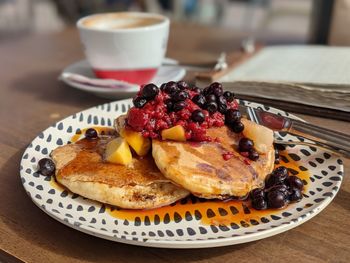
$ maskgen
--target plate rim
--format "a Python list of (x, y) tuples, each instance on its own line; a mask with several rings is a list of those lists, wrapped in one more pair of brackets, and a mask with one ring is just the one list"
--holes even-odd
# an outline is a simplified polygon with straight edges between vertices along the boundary
[[(148, 247), (171, 248), (175, 249), (179, 248), (183, 249), (216, 247), (232, 245), (251, 242), (273, 236), (285, 232), (306, 222), (318, 214), (330, 204), (338, 192), (344, 176), (342, 176), (337, 190), (332, 190), (333, 196), (327, 196), (318, 206), (298, 217), (296, 221), (291, 220), (286, 223), (263, 231), (246, 234), (239, 236), (235, 236), (211, 239), (199, 240), (160, 240), (148, 238), (146, 241), (136, 241), (131, 239), (118, 237), (111, 235), (106, 235), (106, 231), (95, 228), (89, 228), (83, 224), (78, 226), (70, 222), (66, 222), (61, 218), (61, 214), (52, 213), (41, 206), (39, 202), (31, 196), (28, 188), (22, 182), (25, 191), (35, 205), (38, 207), (48, 215), (63, 224), (71, 228), (87, 234), (108, 240), (128, 244)], [(41, 132), (28, 144), (21, 157), (20, 167), (23, 167), (24, 157), (29, 151), (33, 150), (30, 146), (39, 136), (41, 134), (56, 126), (58, 123), (66, 121), (74, 115), (110, 104), (115, 103), (130, 103), (132, 99), (124, 99), (109, 102), (91, 107), (70, 115), (56, 122)], [(297, 116), (288, 113), (288, 117), (305, 121)], [(339, 164), (339, 171), (344, 174), (344, 164)], [(26, 176), (24, 170), (26, 169), (20, 169), (20, 177)], [(287, 113), (287, 112), (274, 107), (269, 107), (269, 109), (275, 110)], [(264, 106), (265, 104), (253, 102), (252, 103)], [(245, 102), (252, 102), (245, 100), (239, 100)]]

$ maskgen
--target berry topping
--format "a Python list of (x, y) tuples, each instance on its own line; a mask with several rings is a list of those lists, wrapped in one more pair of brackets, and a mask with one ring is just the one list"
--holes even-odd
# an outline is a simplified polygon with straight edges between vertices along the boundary
[(289, 195), (289, 200), (292, 201), (300, 201), (302, 198), (303, 197), (302, 194), (301, 190), (297, 188), (292, 188)]
[(196, 110), (192, 112), (191, 119), (195, 122), (201, 123), (204, 122), (205, 118), (205, 116), (201, 110)]
[(272, 208), (281, 208), (285, 206), (287, 202), (287, 197), (283, 192), (277, 191), (270, 191), (267, 195), (268, 206)]
[(216, 96), (214, 94), (210, 94), (206, 96), (206, 100), (208, 103), (212, 102), (216, 102)]
[(199, 106), (199, 107), (204, 108), (206, 104), (206, 99), (204, 95), (198, 94), (199, 95), (195, 95), (192, 99), (193, 102)]
[(138, 131), (142, 131), (148, 122), (149, 118), (149, 114), (148, 114), (140, 109), (136, 108), (132, 108), (129, 110), (127, 122), (134, 130)]
[(229, 125), (229, 126), (233, 132), (237, 133), (241, 133), (244, 129), (244, 124), (241, 122), (235, 122)]
[(173, 107), (173, 109), (176, 113), (177, 112), (181, 110), (186, 107), (186, 102), (184, 101), (179, 101), (175, 103)]
[(177, 85), (180, 90), (184, 90), (189, 88), (188, 82), (187, 84), (185, 81), (180, 81), (176, 83), (178, 84)]
[(227, 124), (231, 124), (236, 123), (240, 121), (242, 116), (241, 117), (241, 113), (237, 110), (230, 109), (228, 110), (227, 111), (225, 115), (225, 120)]
[(96, 139), (98, 136), (98, 134), (96, 130), (92, 128), (90, 128), (86, 130), (85, 133), (85, 137), (88, 139)]
[(172, 99), (175, 101), (183, 101), (187, 99), (188, 97), (189, 99), (189, 94), (185, 91), (179, 91), (172, 95)]
[(273, 173), (276, 176), (280, 178), (280, 181), (284, 181), (287, 178), (288, 174), (288, 169), (286, 167), (282, 166), (281, 166), (277, 168), (276, 168)]
[(234, 94), (233, 93), (229, 91), (225, 91), (223, 94), (224, 98), (225, 97), (228, 102), (232, 102), (234, 99)]
[(207, 102), (206, 109), (207, 109), (209, 113), (213, 113), (217, 111), (218, 107), (218, 106), (216, 102), (209, 102), (208, 104)]
[(239, 145), (239, 151), (242, 152), (249, 152), (252, 148), (253, 150), (254, 142), (247, 138), (242, 138), (241, 140), (240, 138)]
[[(212, 84), (203, 91), (197, 87), (190, 87), (186, 82), (182, 81), (177, 82), (171, 81), (161, 85), (159, 89), (155, 84), (148, 84), (143, 86), (133, 101), (135, 107), (129, 110), (126, 122), (126, 129), (130, 129), (142, 133), (142, 137), (160, 139), (162, 131), (179, 125), (183, 127), (186, 140), (201, 141), (211, 141), (215, 139), (206, 136), (206, 130), (212, 127), (222, 127), (225, 123), (225, 117), (224, 113), (229, 110), (237, 111), (238, 105), (236, 101), (228, 102), (227, 98), (223, 95), (222, 85), (218, 83)], [(236, 122), (235, 124), (237, 132), (240, 132), (244, 127), (242, 123)], [(208, 96), (208, 101), (205, 96)]]
[(158, 95), (159, 91), (158, 87), (155, 85), (151, 83), (152, 84), (148, 84), (143, 87), (141, 93), (142, 97), (146, 99), (147, 100), (151, 100), (155, 98)]
[(303, 189), (304, 185), (301, 179), (300, 179), (296, 176), (289, 176), (287, 179), (287, 185), (292, 188), (295, 188), (301, 190)]
[(259, 154), (254, 150), (250, 150), (249, 153), (249, 159), (255, 161), (257, 161), (259, 158)]
[(253, 189), (250, 193), (250, 195), (252, 199), (263, 198), (265, 197), (265, 194), (264, 189), (260, 188), (255, 188), (257, 189)]
[(133, 103), (136, 108), (142, 108), (147, 102), (148, 101), (144, 98), (140, 97), (137, 97), (133, 99)]
[(38, 171), (41, 174), (45, 176), (50, 176), (54, 175), (55, 169), (55, 165), (53, 161), (51, 159), (47, 158), (42, 158), (38, 163), (39, 168)]
[(255, 208), (257, 210), (263, 210), (267, 208), (267, 203), (264, 198), (260, 197), (261, 198), (254, 199), (252, 200), (252, 204), (253, 208)]
[(172, 82), (169, 82), (165, 85), (164, 92), (168, 94), (173, 94), (179, 91), (180, 90), (175, 82), (171, 81)]
[(203, 91), (198, 87), (193, 87), (191, 90), (196, 93), (199, 94)]
[(209, 87), (209, 92), (210, 94), (214, 94), (215, 96), (219, 96), (223, 95), (223, 88), (221, 83), (216, 82), (212, 83)]

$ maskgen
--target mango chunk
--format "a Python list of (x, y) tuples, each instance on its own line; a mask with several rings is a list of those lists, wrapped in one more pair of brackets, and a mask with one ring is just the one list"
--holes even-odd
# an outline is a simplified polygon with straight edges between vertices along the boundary
[(135, 151), (137, 155), (141, 156), (145, 156), (149, 151), (151, 147), (151, 143), (149, 138), (147, 138), (143, 137), (141, 133), (123, 128), (123, 129), (120, 130), (120, 134), (127, 142), (131, 148)]
[(106, 161), (113, 163), (124, 165), (129, 165), (132, 161), (132, 155), (128, 144), (124, 138), (118, 137), (118, 138), (111, 140), (107, 145), (105, 153), (105, 157)]
[(271, 147), (273, 143), (274, 138), (273, 133), (273, 131), (268, 128), (265, 127), (257, 124), (251, 121), (242, 118), (242, 120), (241, 120), (245, 127), (242, 133), (246, 137), (250, 139), (254, 142), (254, 147), (259, 154), (263, 154), (267, 152)]
[(163, 140), (167, 140), (182, 141), (186, 141), (185, 132), (184, 128), (180, 125), (177, 125), (173, 127), (168, 129), (162, 130), (161, 135)]

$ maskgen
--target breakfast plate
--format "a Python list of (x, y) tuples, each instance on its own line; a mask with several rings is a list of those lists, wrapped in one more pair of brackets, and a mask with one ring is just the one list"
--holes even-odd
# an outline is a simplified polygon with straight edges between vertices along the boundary
[[(70, 192), (56, 182), (54, 177), (46, 177), (37, 173), (37, 164), (40, 159), (49, 156), (50, 152), (59, 146), (75, 141), (80, 137), (84, 129), (90, 127), (113, 127), (113, 120), (120, 115), (125, 114), (132, 105), (131, 99), (127, 99), (97, 106), (72, 115), (56, 123), (41, 133), (29, 144), (22, 157), (20, 168), (21, 180), (25, 190), (35, 204), (46, 213), (60, 222), (70, 227), (88, 234), (113, 241), (142, 246), (172, 248), (199, 248), (224, 246), (248, 242), (261, 239), (281, 233), (297, 226), (307, 221), (319, 213), (332, 201), (339, 189), (342, 181), (344, 171), (341, 159), (332, 154), (313, 147), (302, 145), (291, 145), (281, 152), (281, 163), (288, 168), (290, 173), (296, 175), (302, 179), (305, 186), (304, 197), (300, 202), (291, 204), (283, 209), (258, 211), (251, 208), (245, 202), (234, 200), (219, 201), (215, 200), (205, 200), (191, 196), (172, 205), (150, 210), (129, 210), (117, 208), (90, 200)], [(283, 111), (248, 101), (240, 101), (239, 103), (293, 118), (298, 118)], [(280, 133), (284, 140), (298, 141), (300, 138)]]
[[(66, 67), (62, 72), (59, 79), (71, 87), (91, 93), (101, 97), (112, 99), (120, 99), (134, 96), (137, 92), (139, 90), (139, 86), (123, 82), (124, 86), (119, 88), (107, 87), (101, 87), (93, 85), (86, 83), (74, 81), (67, 77), (66, 78), (67, 74), (76, 74), (93, 79), (96, 78), (89, 64), (86, 60), (81, 60)], [(178, 61), (168, 58), (164, 58), (164, 64), (168, 64), (160, 67), (154, 78), (150, 81), (157, 85), (160, 85), (165, 82), (169, 79), (176, 81), (180, 80), (186, 75), (186, 70), (182, 67), (176, 65)]]

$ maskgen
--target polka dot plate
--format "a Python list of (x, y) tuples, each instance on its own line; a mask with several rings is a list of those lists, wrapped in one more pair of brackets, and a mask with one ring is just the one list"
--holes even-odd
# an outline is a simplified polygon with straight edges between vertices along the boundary
[[(36, 205), (49, 215), (60, 222), (80, 231), (102, 238), (129, 244), (154, 247), (179, 248), (196, 248), (222, 246), (248, 242), (268, 237), (291, 229), (312, 218), (327, 206), (335, 196), (341, 184), (343, 175), (343, 167), (341, 159), (320, 149), (308, 146), (292, 145), (287, 147), (281, 154), (282, 164), (289, 168), (290, 173), (299, 176), (303, 181), (305, 185), (304, 197), (301, 202), (291, 204), (284, 209), (259, 211), (250, 208), (248, 203), (233, 200), (229, 201), (203, 200), (191, 196), (172, 205), (152, 210), (125, 210), (103, 204), (84, 198), (65, 189), (56, 183), (53, 177), (44, 177), (36, 172), (38, 160), (44, 157), (48, 157), (51, 151), (57, 147), (71, 142), (72, 138), (81, 134), (82, 129), (93, 126), (112, 127), (113, 121), (118, 115), (126, 113), (132, 104), (130, 99), (97, 106), (78, 113), (56, 123), (38, 135), (29, 145), (22, 157), (20, 168), (20, 174), (23, 185), (26, 191)], [(244, 101), (240, 103), (293, 118), (297, 118), (282, 111), (259, 104)], [(298, 141), (300, 138), (280, 133), (279, 136), (286, 140)]]

